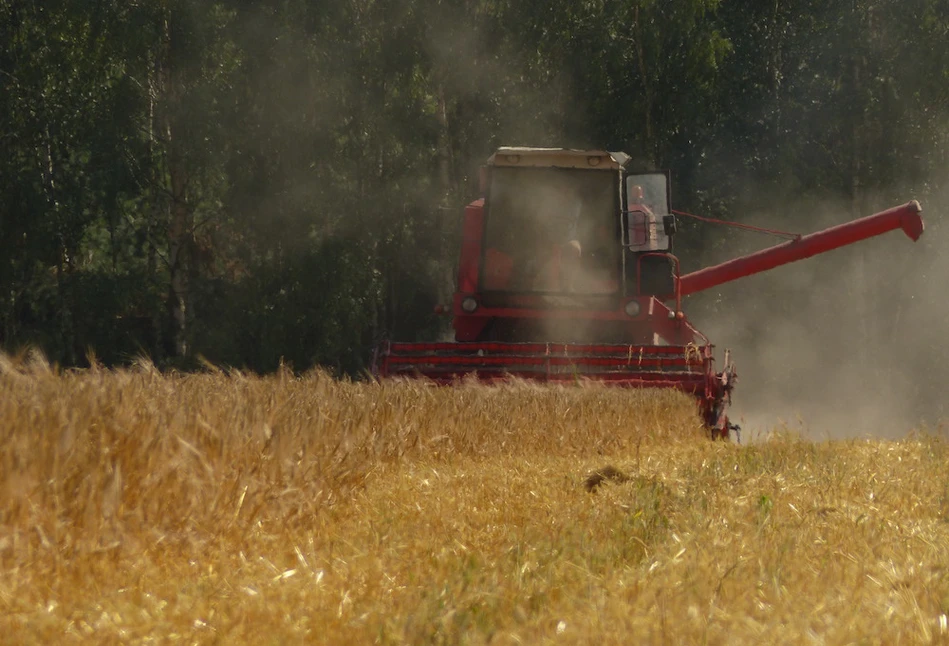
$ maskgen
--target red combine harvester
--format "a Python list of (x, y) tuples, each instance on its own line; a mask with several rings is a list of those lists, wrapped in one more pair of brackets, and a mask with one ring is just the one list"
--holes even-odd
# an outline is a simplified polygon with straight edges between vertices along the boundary
[(484, 197), (465, 207), (457, 289), (451, 307), (456, 342), (387, 342), (377, 349), (373, 372), (380, 377), (404, 376), (421, 377), (445, 384), (470, 376), (489, 382), (511, 376), (550, 382), (573, 382), (582, 378), (628, 387), (675, 388), (696, 396), (703, 421), (713, 438), (727, 438), (737, 427), (729, 422), (726, 411), (737, 375), (726, 351), (721, 372), (713, 367), (713, 344), (686, 319), (681, 306), (683, 296), (900, 228), (915, 242), (924, 231), (918, 201), (805, 236), (699, 271), (680, 276), (678, 258), (671, 252), (679, 213), (672, 210), (668, 174), (660, 172), (627, 172), (628, 155), (610, 152), (504, 147), (491, 156), (483, 170)]

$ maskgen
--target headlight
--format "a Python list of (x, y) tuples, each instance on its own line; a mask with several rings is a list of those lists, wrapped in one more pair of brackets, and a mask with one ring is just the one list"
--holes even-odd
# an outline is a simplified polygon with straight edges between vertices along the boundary
[(640, 304), (638, 300), (632, 300), (627, 302), (624, 308), (625, 313), (630, 317), (634, 317), (638, 316), (641, 310)]
[(461, 307), (464, 312), (469, 313), (473, 313), (478, 307), (478, 303), (474, 297), (469, 296), (463, 299), (461, 303)]

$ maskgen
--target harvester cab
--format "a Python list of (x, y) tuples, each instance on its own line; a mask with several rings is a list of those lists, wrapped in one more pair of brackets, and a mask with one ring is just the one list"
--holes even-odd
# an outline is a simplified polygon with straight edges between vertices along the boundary
[(734, 428), (725, 412), (737, 376), (726, 351), (721, 371), (714, 368), (713, 345), (684, 317), (682, 296), (901, 227), (915, 241), (923, 231), (919, 204), (915, 202), (790, 241), (723, 264), (681, 276), (673, 245), (678, 222), (672, 207), (668, 173), (628, 171), (629, 156), (616, 152), (504, 147), (490, 157), (482, 171), (482, 198), (469, 204), (464, 211), (457, 288), (451, 308), (455, 342), (387, 342), (377, 349), (374, 366), (375, 375), (423, 377), (442, 384), (469, 377), (490, 381), (515, 377), (552, 382), (570, 382), (586, 379), (629, 387), (676, 388), (696, 396), (703, 422), (713, 437), (727, 437)]
[(487, 161), (483, 178), (485, 199), (470, 206), (465, 218), (454, 326), (457, 341), (608, 343), (674, 343), (676, 339), (665, 339), (658, 329), (627, 325), (630, 318), (649, 308), (651, 300), (675, 301), (677, 261), (671, 254), (675, 222), (671, 209), (668, 175), (662, 172), (627, 174), (628, 157), (622, 153), (552, 149), (502, 148)]

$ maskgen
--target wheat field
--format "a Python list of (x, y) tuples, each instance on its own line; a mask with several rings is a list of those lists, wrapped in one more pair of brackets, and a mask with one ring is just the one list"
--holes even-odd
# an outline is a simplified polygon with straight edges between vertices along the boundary
[[(943, 433), (922, 433), (901, 441), (809, 442), (782, 432), (745, 446), (705, 440), (692, 401), (671, 391), (626, 391), (590, 385), (552, 388), (523, 384), (437, 388), (415, 382), (351, 383), (317, 372), (262, 377), (209, 367), (205, 374), (162, 374), (144, 360), (128, 370), (59, 371), (40, 358), (0, 356), (0, 643), (522, 644), (739, 643), (893, 644), (949, 643), (949, 443)], [(589, 475), (610, 475), (596, 488)]]

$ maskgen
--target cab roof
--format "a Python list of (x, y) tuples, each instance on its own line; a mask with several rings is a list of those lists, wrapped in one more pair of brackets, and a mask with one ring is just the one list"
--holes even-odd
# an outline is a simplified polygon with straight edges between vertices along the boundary
[(508, 147), (500, 147), (487, 161), (487, 165), (498, 167), (543, 167), (609, 170), (622, 170), (629, 160), (629, 156), (622, 152), (610, 152), (598, 150), (582, 150), (558, 148)]

